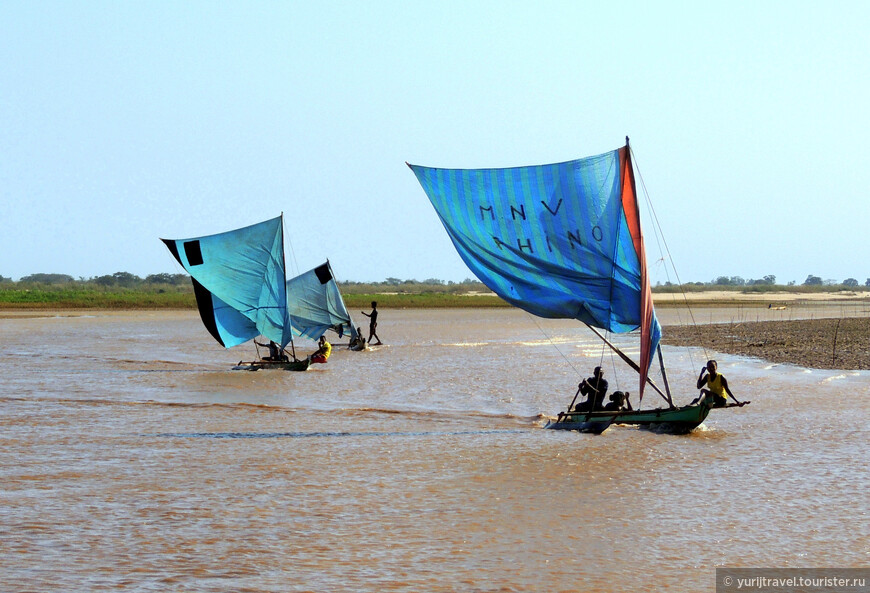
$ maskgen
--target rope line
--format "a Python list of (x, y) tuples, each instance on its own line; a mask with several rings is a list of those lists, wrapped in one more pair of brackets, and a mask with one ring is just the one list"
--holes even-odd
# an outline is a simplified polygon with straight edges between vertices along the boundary
[(538, 322), (537, 318), (527, 311), (524, 310), (527, 316), (533, 321), (535, 325), (541, 333), (572, 369), (578, 377), (582, 377), (582, 375), (570, 360), (558, 347), (549, 335), (544, 330)]
[[(647, 188), (635, 156), (633, 148), (629, 148), (632, 152), (632, 157), (638, 177), (640, 178), (641, 184), (648, 209), (652, 215), (653, 229), (660, 252), (662, 244), (664, 245), (664, 251), (667, 255), (667, 259), (671, 265), (687, 310), (691, 319), (692, 325), (696, 331), (698, 336), (698, 342), (702, 344), (701, 335), (701, 330), (695, 319), (694, 313), (691, 307), (668, 245), (663, 233), (661, 227), (656, 211), (651, 202)], [(705, 358), (709, 360), (709, 354), (706, 347), (702, 345)], [(690, 363), (695, 366), (691, 351), (689, 348)], [(668, 269), (665, 264), (664, 268), (667, 275)], [(663, 262), (665, 258), (661, 258)]]

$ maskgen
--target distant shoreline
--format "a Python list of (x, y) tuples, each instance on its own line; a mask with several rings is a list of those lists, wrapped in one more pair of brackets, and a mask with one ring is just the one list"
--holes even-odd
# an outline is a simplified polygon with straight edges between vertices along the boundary
[[(74, 291), (24, 291), (0, 293), (0, 311), (25, 310), (66, 310), (75, 309), (98, 310), (183, 310), (196, 308), (194, 293), (166, 292), (108, 291), (78, 290)], [(653, 296), (656, 307), (664, 309), (678, 307), (716, 307), (729, 306), (752, 307), (795, 307), (803, 304), (836, 303), (870, 303), (870, 292), (858, 291), (806, 292), (767, 291), (763, 292), (723, 290), (710, 291), (693, 291), (684, 293), (654, 292)], [(491, 292), (393, 292), (345, 293), (343, 297), (348, 309), (367, 308), (372, 301), (378, 301), (380, 308), (475, 308), (510, 307), (508, 303)]]
[(723, 305), (776, 306), (791, 306), (803, 304), (812, 304), (824, 302), (841, 303), (870, 302), (870, 292), (862, 291), (795, 292), (781, 291), (757, 292), (727, 291), (704, 291), (681, 293), (653, 293), (653, 297), (656, 307), (684, 306), (688, 302), (690, 306)]

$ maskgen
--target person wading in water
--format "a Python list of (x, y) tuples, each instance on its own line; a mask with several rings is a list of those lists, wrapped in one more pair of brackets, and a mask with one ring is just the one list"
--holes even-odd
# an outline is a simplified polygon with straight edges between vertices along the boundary
[(361, 311), (362, 314), (370, 318), (370, 322), (368, 343), (371, 344), (373, 338), (377, 339), (376, 345), (381, 345), (382, 343), (376, 332), (377, 326), (377, 320), (378, 314), (376, 301), (371, 301), (372, 310), (371, 314)]

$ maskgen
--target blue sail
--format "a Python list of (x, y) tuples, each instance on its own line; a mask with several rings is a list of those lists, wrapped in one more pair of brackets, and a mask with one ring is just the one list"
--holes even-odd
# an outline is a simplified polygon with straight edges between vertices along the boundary
[(628, 146), (607, 153), (558, 164), (498, 169), (439, 169), (409, 164), (434, 207), (463, 261), (484, 284), (511, 304), (542, 318), (575, 318), (594, 327), (621, 334), (641, 328), (641, 395), (651, 360), (650, 354), (657, 346), (662, 332), (653, 310), (630, 157)]
[(354, 340), (357, 333), (334, 278), (331, 268), (328, 261), (326, 263), (287, 281), (286, 286), (289, 313), (294, 334), (317, 340), (329, 329), (335, 330), (341, 336), (347, 332)]
[(283, 231), (282, 216), (253, 225), (223, 233), (187, 239), (170, 240), (162, 239), (180, 265), (191, 275), (202, 321), (214, 338), (225, 347), (229, 348), (261, 335), (284, 346), (291, 341), (292, 333), (287, 307), (283, 245)]

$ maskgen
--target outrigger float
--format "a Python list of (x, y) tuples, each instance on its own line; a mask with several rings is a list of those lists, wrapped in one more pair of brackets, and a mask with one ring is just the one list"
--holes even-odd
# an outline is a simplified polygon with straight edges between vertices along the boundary
[(293, 361), (278, 361), (260, 360), (247, 362), (241, 361), (231, 370), (245, 370), (249, 371), (270, 370), (297, 371), (306, 371), (311, 365), (310, 357), (305, 359)]

